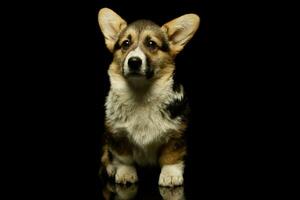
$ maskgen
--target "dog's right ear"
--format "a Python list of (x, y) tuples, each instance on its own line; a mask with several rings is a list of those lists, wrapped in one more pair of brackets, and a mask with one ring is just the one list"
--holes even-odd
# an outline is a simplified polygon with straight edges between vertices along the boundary
[(113, 52), (114, 46), (118, 39), (120, 33), (127, 25), (126, 21), (121, 18), (120, 16), (110, 9), (106, 8), (103, 8), (99, 11), (98, 16), (98, 20), (100, 27), (101, 30), (104, 36), (106, 45), (108, 49), (112, 52)]

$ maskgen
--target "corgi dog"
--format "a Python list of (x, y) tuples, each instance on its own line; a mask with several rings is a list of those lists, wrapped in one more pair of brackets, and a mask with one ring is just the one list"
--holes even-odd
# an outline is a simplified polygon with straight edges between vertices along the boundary
[(170, 21), (160, 26), (149, 20), (139, 20), (129, 24), (117, 14), (109, 8), (102, 8), (98, 15), (98, 21), (108, 49), (114, 56), (108, 70), (110, 82), (110, 88), (105, 105), (105, 140), (101, 161), (108, 175), (114, 179), (117, 184), (134, 183), (138, 181), (136, 166), (161, 166), (158, 184), (162, 186), (177, 186), (183, 184), (184, 160), (186, 153), (185, 131), (187, 127), (187, 116), (189, 109), (184, 92), (184, 87), (174, 81), (175, 65), (174, 60), (176, 56), (193, 36), (199, 27), (200, 19), (196, 14), (187, 14)]

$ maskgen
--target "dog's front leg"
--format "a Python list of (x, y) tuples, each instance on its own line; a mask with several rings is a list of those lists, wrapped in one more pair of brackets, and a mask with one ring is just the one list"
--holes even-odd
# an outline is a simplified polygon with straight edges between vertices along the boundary
[(138, 181), (138, 178), (137, 173), (135, 167), (133, 163), (133, 160), (131, 155), (122, 155), (114, 153), (113, 156), (114, 156), (113, 161), (113, 166), (115, 169), (115, 182), (118, 183), (126, 184), (127, 182), (132, 183), (134, 183)]
[(171, 139), (168, 143), (163, 146), (160, 153), (159, 162), (161, 166), (161, 171), (159, 179), (159, 185), (162, 186), (167, 186), (171, 187), (175, 186), (182, 185), (184, 180), (183, 178), (184, 168), (184, 157), (186, 154), (186, 149), (185, 142), (181, 139)]
[(121, 138), (118, 134), (111, 134), (111, 136), (108, 141), (107, 148), (108, 154), (110, 154), (112, 158), (111, 157), (111, 161), (106, 164), (106, 170), (108, 175), (115, 178), (115, 182), (118, 183), (126, 184), (127, 182), (132, 183), (138, 182), (138, 178), (133, 159), (132, 154), (132, 147), (127, 138), (122, 136)]

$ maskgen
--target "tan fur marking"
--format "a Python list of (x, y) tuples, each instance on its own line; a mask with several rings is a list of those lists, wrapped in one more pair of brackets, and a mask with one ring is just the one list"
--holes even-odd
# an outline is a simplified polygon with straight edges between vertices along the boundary
[(111, 193), (113, 192), (109, 191), (110, 190), (106, 187), (104, 187), (104, 189), (102, 191), (103, 196), (105, 200), (107, 200), (111, 199)]
[(103, 153), (101, 159), (102, 164), (106, 167), (111, 161), (110, 161), (108, 149), (108, 145), (106, 143), (103, 147)]
[(173, 74), (174, 70), (174, 66), (172, 65), (167, 65), (165, 66), (163, 67), (165, 68), (161, 68), (159, 72), (156, 76), (155, 79), (161, 79), (163, 80), (162, 83), (166, 83), (164, 82), (169, 79)]
[(100, 28), (103, 34), (105, 39), (105, 43), (108, 49), (112, 52), (113, 52), (113, 48), (118, 38), (121, 31), (125, 29), (127, 25), (126, 21), (123, 19), (116, 13), (110, 9), (106, 8), (104, 8), (100, 10), (98, 14), (98, 20)]
[(161, 166), (166, 165), (175, 164), (183, 160), (183, 158), (186, 154), (186, 147), (184, 144), (183, 139), (171, 139), (167, 144), (163, 145), (162, 149), (161, 150), (159, 159), (159, 163)]
[(166, 33), (167, 33), (169, 39), (171, 51), (172, 55), (175, 56), (179, 53), (193, 36), (197, 30), (199, 26), (200, 20), (199, 16), (198, 16), (194, 14), (187, 14), (172, 20), (162, 26), (162, 30)]
[(122, 75), (122, 70), (120, 66), (114, 63), (113, 62), (110, 66), (109, 70), (108, 71), (109, 75), (114, 77), (114, 75), (117, 79), (117, 77), (123, 79), (124, 79)]
[(187, 123), (183, 123), (185, 122), (181, 123), (180, 128), (179, 126), (178, 132), (180, 132), (180, 136), (181, 135), (185, 134), (183, 133), (186, 129), (187, 127)]

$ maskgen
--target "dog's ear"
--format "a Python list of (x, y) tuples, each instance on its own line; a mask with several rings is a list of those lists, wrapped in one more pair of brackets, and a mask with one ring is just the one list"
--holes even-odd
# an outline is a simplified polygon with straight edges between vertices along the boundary
[(186, 14), (171, 21), (163, 25), (161, 28), (165, 33), (166, 31), (169, 40), (171, 51), (174, 55), (177, 55), (184, 47), (187, 43), (193, 36), (197, 30), (199, 26), (200, 22), (200, 19), (198, 15), (194, 14)]
[(98, 16), (98, 20), (100, 27), (101, 30), (104, 36), (106, 45), (108, 49), (112, 52), (115, 44), (117, 41), (120, 33), (127, 25), (126, 21), (121, 18), (120, 16), (110, 9), (106, 8), (103, 8), (99, 11)]

